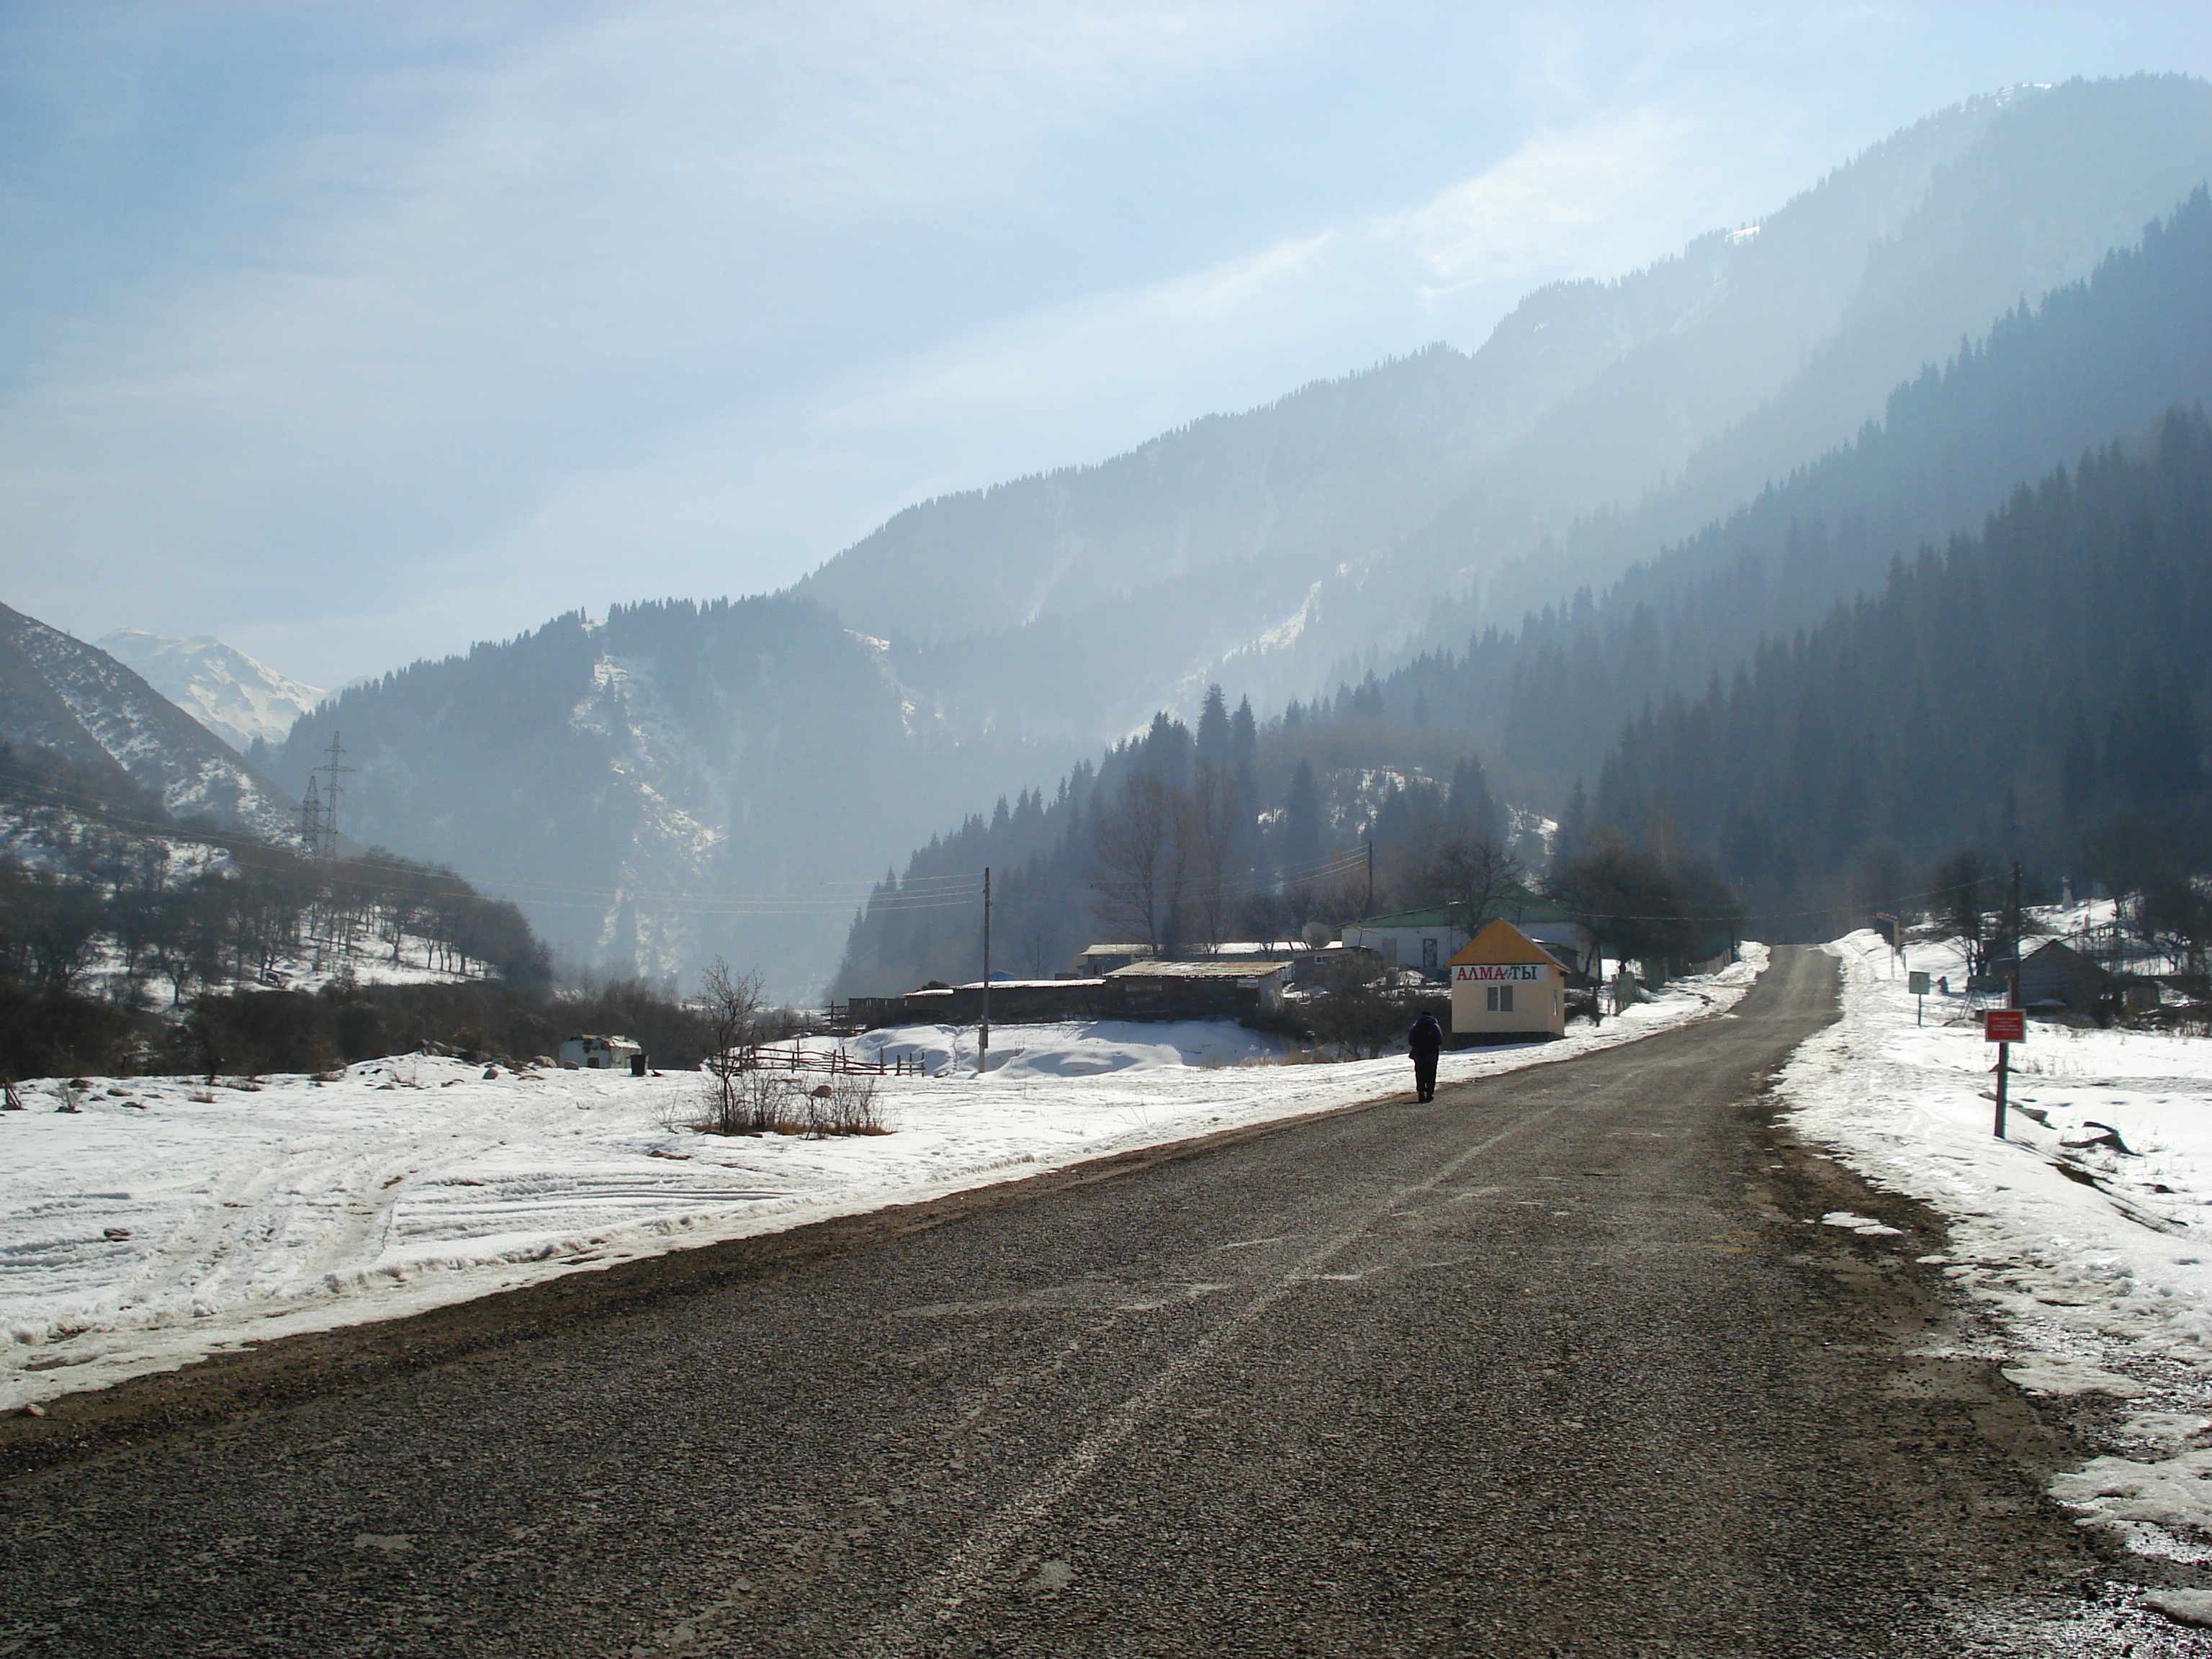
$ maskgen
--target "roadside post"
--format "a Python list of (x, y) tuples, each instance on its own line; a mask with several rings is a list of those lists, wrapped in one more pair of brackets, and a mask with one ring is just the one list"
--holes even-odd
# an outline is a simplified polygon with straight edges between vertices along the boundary
[(987, 1073), (990, 1030), (990, 1007), (991, 872), (988, 866), (983, 869), (982, 897), (982, 975), (981, 983), (977, 1074), (980, 1079)]
[(1994, 1134), (1999, 1139), (2005, 1137), (2008, 1076), (2008, 1052), (2011, 1042), (2025, 1041), (2025, 1012), (2018, 1009), (1989, 1009), (1984, 1015), (1984, 1040), (1998, 1044)]
[(1908, 971), (1908, 992), (1916, 998), (1916, 1025), (1924, 1024), (1924, 998), (1930, 991), (1930, 975), (1926, 971)]

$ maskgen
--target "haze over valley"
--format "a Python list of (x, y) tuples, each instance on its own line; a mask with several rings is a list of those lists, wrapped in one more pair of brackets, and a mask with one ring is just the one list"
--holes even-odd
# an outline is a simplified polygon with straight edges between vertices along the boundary
[[(2017, 486), (2202, 399), (2211, 370), (2198, 312), (2202, 213), (2183, 206), (2212, 170), (2212, 87), (2173, 75), (2004, 89), (1935, 112), (1851, 157), (1749, 225), (1712, 230), (1650, 266), (1530, 292), (1471, 351), (1441, 343), (1164, 433), (1124, 455), (913, 505), (780, 594), (708, 603), (632, 599), (324, 695), (206, 637), (179, 642), (130, 629), (103, 636), (109, 651), (251, 763), (218, 817), (266, 830), (343, 738), (343, 835), (452, 868), (514, 901), (566, 961), (681, 984), (716, 956), (759, 965), (781, 996), (820, 997), (868, 884), (999, 801), (1084, 789), (1102, 754), (1160, 715), (1188, 722), (1215, 685), (1278, 736), (1285, 707), (1324, 705), (1379, 672), (1387, 721), (1412, 723), (1411, 687), (1431, 686), (1418, 741), (1378, 735), (1322, 768), (1327, 846), (1373, 840), (1375, 768), (1419, 790), (1474, 759), (1499, 797), (1535, 817), (1559, 818), (1640, 702), (1747, 663), (1760, 644), (1878, 587), (1892, 556), (1971, 531)], [(1656, 665), (1523, 710), (1540, 641), (1572, 599), (1577, 618), (1694, 605), (1699, 638)], [(183, 801), (130, 720), (111, 714), (69, 741)], [(968, 857), (1013, 877), (1053, 842), (968, 836)], [(1255, 774), (1243, 811), (1278, 814), (1289, 763)], [(1756, 556), (1766, 574), (1755, 595), (1711, 589), (1717, 568)], [(1075, 949), (1090, 921), (1081, 899), (1056, 907), (1054, 951)], [(1255, 840), (1238, 881), (1257, 893), (1285, 869)], [(965, 945), (891, 971), (973, 971)], [(10, 740), (52, 743), (27, 708)], [(89, 670), (37, 670), (64, 696)], [(848, 964), (841, 986), (900, 989)]]
[[(722, 602), (627, 602), (345, 689), (283, 735), (264, 711), (251, 757), (277, 796), (295, 800), (343, 733), (348, 836), (450, 866), (518, 902), (554, 948), (577, 964), (683, 981), (715, 956), (760, 964), (783, 996), (820, 996), (868, 883), (999, 800), (1046, 790), (1160, 714), (1188, 722), (1212, 684), (1267, 723), (1381, 673), (1390, 719), (1410, 722), (1409, 686), (1457, 658), (1482, 690), (1437, 688), (1414, 749), (1386, 738), (1323, 769), (1328, 845), (1364, 845), (1379, 810), (1358, 781), (1381, 765), (1414, 787), (1474, 757), (1504, 799), (1557, 819), (1640, 702), (1730, 671), (1774, 635), (1878, 587), (1891, 556), (1971, 530), (2015, 487), (2203, 397), (2209, 365), (2194, 307), (2201, 218), (2183, 205), (2212, 167), (2212, 89), (2172, 76), (2019, 89), (1974, 98), (1886, 138), (1749, 227), (1711, 232), (1651, 267), (1528, 295), (1472, 353), (1442, 344), (1165, 434), (1122, 457), (913, 506), (781, 594)], [(1705, 638), (1651, 681), (1631, 674), (1584, 706), (1519, 715), (1495, 645), (1549, 606), (1673, 606), (1753, 546), (1780, 568), (1747, 613), (1733, 598), (1699, 603)], [(1254, 816), (1279, 811), (1290, 765), (1255, 778)], [(241, 750), (249, 728), (222, 725), (204, 686), (183, 704)], [(975, 842), (972, 863), (1018, 864), (1050, 848)], [(1071, 951), (1089, 921), (1079, 902), (1055, 924)], [(1255, 848), (1244, 884), (1257, 891), (1280, 866)], [(1784, 550), (1822, 537), (1818, 558)]]
[(2212, 14), (2194, 7), (883, 3), (362, 6), (123, 1), (0, 9), (0, 1653), (1210, 1656), (2212, 1656)]

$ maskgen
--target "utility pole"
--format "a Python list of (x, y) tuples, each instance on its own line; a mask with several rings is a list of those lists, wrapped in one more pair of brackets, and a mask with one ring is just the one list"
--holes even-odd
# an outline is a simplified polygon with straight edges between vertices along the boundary
[(1366, 888), (1365, 915), (1371, 916), (1374, 913), (1373, 884), (1373, 844), (1370, 838), (1365, 843)]
[[(306, 857), (318, 864), (321, 863), (323, 842), (323, 811), (319, 793), (317, 775), (312, 772), (300, 808), (301, 841)], [(309, 910), (310, 935), (318, 950), (313, 966), (319, 972), (325, 965), (321, 950), (327, 938), (336, 933), (331, 905), (326, 903)], [(323, 891), (326, 901), (330, 896), (327, 884)]]
[(991, 972), (990, 963), (991, 874), (988, 866), (983, 872), (982, 975), (978, 1048), (978, 1077), (983, 1076), (987, 1070), (990, 1023), (989, 1018)]
[[(2023, 948), (2024, 917), (2021, 907), (2021, 863), (2016, 857), (2013, 861), (2010, 915), (2013, 951), (2009, 982), (2009, 1006), (2015, 1009), (2021, 1006), (2020, 997), (2020, 968)], [(2004, 1051), (2001, 1047), (2001, 1080)]]

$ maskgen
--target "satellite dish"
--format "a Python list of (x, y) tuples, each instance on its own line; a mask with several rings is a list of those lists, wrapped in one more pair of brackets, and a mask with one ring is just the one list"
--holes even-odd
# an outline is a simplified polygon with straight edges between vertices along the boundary
[(1302, 930), (1302, 938), (1306, 946), (1315, 949), (1322, 948), (1330, 942), (1330, 930), (1327, 925), (1317, 921), (1306, 923)]

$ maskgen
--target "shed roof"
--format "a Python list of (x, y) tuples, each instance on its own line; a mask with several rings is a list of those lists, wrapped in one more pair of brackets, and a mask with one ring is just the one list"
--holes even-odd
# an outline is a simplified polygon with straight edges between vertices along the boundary
[(1555, 967), (1559, 965), (1552, 955), (1506, 920), (1499, 917), (1490, 921), (1464, 946), (1449, 958), (1449, 965), (1514, 963), (1535, 963)]
[[(1018, 980), (994, 976), (989, 988), (994, 991), (1016, 991), (1044, 989), (1064, 990), (1094, 988), (1103, 982), (1099, 977), (1057, 978), (1041, 980)], [(957, 987), (937, 981), (904, 994), (907, 998), (930, 996), (952, 997), (958, 992), (979, 992), (982, 988), (982, 981), (964, 981)]]
[(2047, 957), (2052, 961), (2081, 965), (2101, 972), (2105, 971), (2100, 965), (2063, 941), (2055, 939), (2046, 940), (2025, 953), (2021, 959), (2023, 964)]
[(1161, 979), (1248, 979), (1284, 970), (1290, 965), (1282, 960), (1243, 959), (1231, 961), (1173, 961), (1144, 960), (1115, 970), (1104, 976), (1110, 980)]
[(1443, 906), (1360, 919), (1346, 926), (1369, 930), (1426, 928), (1446, 928), (1458, 926), (1456, 906)]

